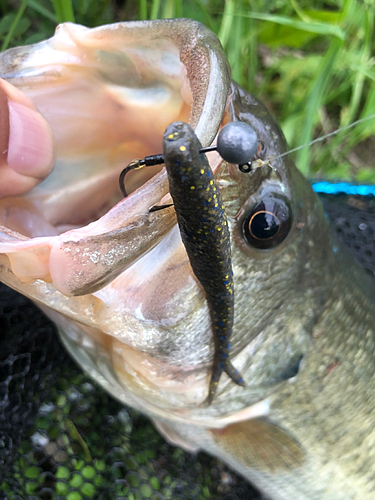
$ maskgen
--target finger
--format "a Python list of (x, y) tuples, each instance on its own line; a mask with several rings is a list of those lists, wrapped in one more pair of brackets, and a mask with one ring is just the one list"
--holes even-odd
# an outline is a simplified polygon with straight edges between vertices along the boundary
[(55, 157), (53, 135), (48, 123), (26, 96), (4, 80), (0, 80), (0, 196), (20, 195), (30, 190), (48, 176), (54, 165)]

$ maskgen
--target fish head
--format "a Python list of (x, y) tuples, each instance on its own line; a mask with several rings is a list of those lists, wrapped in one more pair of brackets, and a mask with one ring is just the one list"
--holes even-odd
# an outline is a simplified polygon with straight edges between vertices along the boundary
[[(122, 23), (90, 30), (70, 23), (59, 26), (54, 38), (31, 47), (8, 50), (0, 58), (1, 76), (27, 94), (53, 127), (58, 159), (53, 174), (25, 196), (4, 198), (0, 204), (0, 279), (31, 298), (57, 323), (65, 344), (79, 363), (115, 397), (149, 414), (218, 427), (227, 422), (267, 413), (269, 400), (278, 388), (296, 375), (311, 342), (311, 326), (324, 298), (321, 291), (331, 275), (334, 248), (322, 209), (306, 180), (301, 176), (288, 157), (279, 157), (287, 148), (281, 131), (263, 105), (230, 80), (228, 65), (217, 38), (199, 23), (187, 20)], [(165, 203), (169, 196), (166, 172), (151, 168), (135, 171), (129, 181), (131, 195), (123, 201), (118, 188), (118, 174), (133, 158), (161, 152), (164, 128), (176, 119), (190, 122), (203, 147), (211, 144), (221, 124), (235, 120), (246, 121), (256, 130), (260, 144), (258, 158), (251, 173), (244, 173), (236, 165), (228, 164), (216, 153), (209, 154), (229, 224), (234, 277), (235, 313), (231, 352), (235, 364), (244, 376), (246, 388), (237, 387), (224, 375), (212, 405), (204, 407), (214, 351), (210, 314), (204, 292), (194, 275), (180, 237), (173, 207), (150, 213), (151, 207)], [(271, 221), (272, 238), (259, 236), (257, 225), (265, 232), (264, 219)]]
[(230, 230), (235, 300), (235, 315), (231, 347), (234, 364), (244, 376), (246, 385), (245, 389), (234, 386), (227, 378), (219, 390), (217, 405), (223, 419), (231, 413), (233, 421), (251, 417), (252, 410), (268, 412), (273, 396), (281, 391), (284, 386), (294, 381), (312, 344), (312, 331), (328, 297), (332, 277), (337, 271), (337, 257), (341, 250), (330, 228), (320, 202), (308, 182), (296, 167), (289, 155), (282, 156), (288, 149), (283, 133), (271, 114), (260, 101), (236, 84), (232, 83), (230, 97), (222, 123), (239, 120), (249, 124), (256, 131), (259, 142), (258, 152), (252, 163), (253, 168), (248, 172), (243, 172), (239, 166), (225, 162), (217, 155), (211, 162), (221, 194)]

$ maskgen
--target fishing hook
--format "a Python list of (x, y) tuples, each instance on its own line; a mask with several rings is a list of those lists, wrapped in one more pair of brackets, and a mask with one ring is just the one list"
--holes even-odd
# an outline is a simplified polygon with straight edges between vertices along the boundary
[[(225, 125), (219, 133), (216, 146), (203, 147), (198, 150), (200, 154), (217, 151), (223, 159), (229, 163), (238, 164), (241, 172), (246, 173), (252, 172), (256, 168), (266, 165), (270, 166), (269, 163), (258, 159), (254, 163), (252, 159), (257, 156), (264, 147), (263, 143), (258, 140), (255, 130), (245, 122), (235, 121)], [(159, 165), (164, 163), (164, 159), (162, 154), (157, 154), (144, 157), (143, 159), (135, 159), (122, 171), (119, 177), (119, 184), (123, 197), (127, 197), (124, 180), (125, 176), (129, 171), (138, 169), (149, 166)]]

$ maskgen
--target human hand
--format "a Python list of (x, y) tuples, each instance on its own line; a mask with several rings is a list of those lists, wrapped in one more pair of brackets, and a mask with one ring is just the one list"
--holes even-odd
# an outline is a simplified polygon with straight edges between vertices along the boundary
[(48, 176), (54, 166), (55, 156), (53, 134), (47, 122), (37, 110), (28, 97), (4, 80), (0, 79), (0, 197), (18, 195), (22, 194), (30, 190)]

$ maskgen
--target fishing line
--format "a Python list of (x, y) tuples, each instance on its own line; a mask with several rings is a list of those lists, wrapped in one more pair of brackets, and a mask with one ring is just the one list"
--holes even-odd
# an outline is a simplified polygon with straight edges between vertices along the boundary
[(281, 158), (292, 153), (297, 151), (301, 149), (312, 145), (318, 142), (322, 142), (325, 139), (333, 136), (339, 133), (339, 132), (347, 130), (359, 124), (370, 120), (371, 119), (375, 118), (375, 114), (357, 120), (350, 124), (340, 128), (323, 136), (317, 138), (305, 144), (292, 149), (277, 156), (270, 156), (269, 161)]
[[(216, 146), (203, 147), (198, 152), (205, 153), (216, 150), (224, 160), (230, 163), (238, 164), (240, 170), (244, 173), (250, 173), (261, 166), (265, 165), (273, 169), (272, 161), (286, 156), (301, 149), (322, 141), (337, 134), (374, 118), (375, 114), (371, 115), (357, 120), (352, 123), (311, 141), (305, 144), (292, 149), (277, 156), (271, 156), (266, 160), (256, 159), (259, 151), (264, 146), (258, 139), (255, 130), (245, 122), (237, 121), (226, 124), (221, 130), (218, 135)], [(144, 159), (135, 159), (122, 171), (119, 177), (119, 186), (124, 197), (128, 196), (127, 195), (124, 182), (125, 176), (129, 171), (149, 166), (154, 166), (164, 163), (164, 159), (162, 154), (146, 156)], [(167, 138), (172, 140), (172, 137)]]

